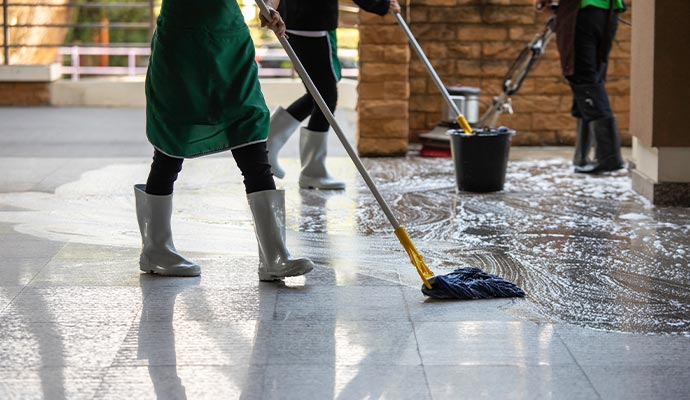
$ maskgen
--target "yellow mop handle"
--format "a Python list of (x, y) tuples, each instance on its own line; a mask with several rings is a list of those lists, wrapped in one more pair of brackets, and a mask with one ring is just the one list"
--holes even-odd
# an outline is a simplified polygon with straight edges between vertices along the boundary
[[(435, 276), (425, 264), (422, 256), (416, 249), (404, 228), (400, 224), (387, 203), (380, 193), (374, 182), (354, 149), (347, 139), (344, 133), (299, 59), (291, 46), (285, 37), (277, 36), (279, 41), (286, 52), (292, 63), (315, 102), (334, 130), (341, 143), (357, 169), (394, 229), (396, 235), (408, 254), (412, 263), (417, 270), (425, 285), (429, 289), (433, 288), (427, 279)], [(270, 19), (270, 13), (266, 5), (263, 0), (254, 0), (266, 19)]]
[(395, 13), (395, 18), (407, 37), (412, 47), (416, 52), (429, 73), (434, 83), (440, 91), (444, 99), (450, 108), (456, 113), (457, 117), (456, 119), (460, 126), (466, 134), (473, 134), (473, 131), (470, 125), (455, 103), (451, 98), (447, 90), (419, 44), (409, 28), (407, 24), (399, 13)]
[(465, 115), (459, 114), (456, 119), (456, 120), (460, 126), (466, 134), (473, 134), (473, 131), (470, 125), (464, 116)]
[(400, 242), (406, 251), (412, 263), (415, 267), (424, 284), (428, 289), (432, 289), (432, 287), (428, 280), (434, 276), (433, 272), (427, 267), (423, 260), (423, 256), (418, 252), (411, 240), (404, 227), (399, 225), (394, 231)]

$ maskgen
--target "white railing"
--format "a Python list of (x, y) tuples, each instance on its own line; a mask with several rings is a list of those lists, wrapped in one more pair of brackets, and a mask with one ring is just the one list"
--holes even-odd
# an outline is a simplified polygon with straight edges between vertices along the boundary
[[(63, 75), (70, 75), (73, 81), (78, 81), (82, 75), (107, 75), (130, 76), (145, 75), (147, 67), (137, 63), (137, 57), (149, 57), (151, 52), (149, 47), (100, 47), (92, 46), (88, 47), (77, 46), (59, 47), (58, 55)], [(256, 60), (259, 66), (259, 77), (296, 77), (295, 69), (282, 67), (262, 67), (262, 63), (275, 62), (289, 62), (289, 58), (283, 49), (256, 48)], [(81, 65), (81, 56), (102, 56), (100, 55), (115, 56), (127, 56), (127, 66), (87, 66)], [(339, 49), (338, 53), (340, 57), (356, 58), (358, 50), (350, 49)], [(354, 78), (358, 76), (358, 68), (343, 68), (342, 72), (344, 77)], [(69, 56), (70, 65), (64, 65), (65, 56)]]
[[(136, 61), (138, 56), (150, 56), (150, 48), (144, 47), (90, 47), (72, 46), (70, 47), (61, 47), (58, 51), (62, 68), (62, 74), (70, 74), (73, 81), (79, 80), (81, 75), (115, 75), (132, 76), (141, 75), (146, 73), (146, 67), (138, 67)], [(127, 66), (81, 66), (80, 61), (81, 55), (97, 55), (120, 56), (127, 56)], [(70, 65), (66, 66), (61, 63), (63, 56), (70, 56)]]

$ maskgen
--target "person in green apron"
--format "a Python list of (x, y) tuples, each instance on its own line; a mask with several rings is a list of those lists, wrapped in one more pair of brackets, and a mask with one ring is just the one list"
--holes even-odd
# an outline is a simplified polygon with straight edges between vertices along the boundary
[[(255, 234), (259, 245), (259, 280), (276, 280), (284, 277), (302, 275), (313, 269), (313, 263), (307, 258), (292, 258), (285, 245), (285, 217), (284, 192), (276, 189), (267, 156), (266, 144), (269, 122), (269, 113), (259, 86), (253, 42), (237, 2), (232, 0), (163, 0), (152, 42), (145, 87), (147, 103), (146, 110), (146, 134), (154, 149), (153, 161), (146, 184), (135, 185), (136, 211), (143, 244), (139, 267), (144, 272), (170, 276), (199, 276), (200, 267), (177, 252), (173, 243), (171, 225), (173, 187), (184, 159), (230, 150), (243, 175), (248, 202), (253, 216)], [(262, 24), (280, 35), (285, 35), (285, 25), (275, 8), (279, 0), (264, 0), (271, 10), (272, 20), (262, 19)]]
[[(611, 109), (605, 86), (609, 53), (617, 30), (618, 14), (626, 9), (622, 0), (561, 0), (558, 6), (556, 24), (557, 41), (563, 74), (569, 82), (573, 96), (572, 115), (577, 119), (575, 151), (573, 161), (574, 171), (578, 173), (594, 174), (621, 169), (625, 166), (621, 154), (620, 136), (617, 121)], [(595, 160), (590, 160), (588, 155), (593, 144), (595, 148)], [(547, 1), (537, 0), (537, 4), (547, 5)]]
[[(285, 21), (290, 43), (331, 112), (334, 112), (337, 101), (337, 84), (341, 77), (340, 63), (337, 57), (336, 29), (338, 22), (338, 0), (282, 0), (279, 10)], [(300, 129), (300, 159), (302, 168), (299, 178), (299, 186), (304, 189), (344, 189), (346, 183), (332, 177), (327, 171), (325, 163), (327, 152), (327, 135), (331, 125), (315, 103), (311, 95), (307, 93), (295, 101), (286, 109), (280, 107), (272, 114), (267, 146), (273, 174), (279, 178), (284, 178), (285, 172), (278, 162), (278, 155), (281, 148), (306, 118), (310, 117), (308, 124)], [(399, 12), (401, 8), (396, 0), (352, 0), (359, 6), (366, 11), (380, 15)]]

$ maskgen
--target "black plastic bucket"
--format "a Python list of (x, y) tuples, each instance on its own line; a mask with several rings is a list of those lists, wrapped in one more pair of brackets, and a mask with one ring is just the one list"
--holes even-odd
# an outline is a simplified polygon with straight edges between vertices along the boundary
[(512, 136), (516, 133), (512, 130), (502, 127), (497, 129), (487, 129), (475, 130), (473, 134), (467, 134), (460, 130), (449, 130), (448, 133), (451, 137), (451, 148), (456, 174), (456, 183), (459, 190), (471, 192), (491, 192), (503, 190)]

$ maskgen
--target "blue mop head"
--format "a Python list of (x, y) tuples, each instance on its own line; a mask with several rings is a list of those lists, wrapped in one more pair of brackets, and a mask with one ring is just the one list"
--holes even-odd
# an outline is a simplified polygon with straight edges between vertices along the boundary
[(431, 290), (422, 285), (422, 293), (427, 296), (438, 299), (479, 299), (494, 298), (517, 297), (525, 297), (524, 291), (514, 284), (498, 276), (484, 272), (478, 268), (470, 267), (462, 267), (448, 274), (434, 277), (428, 281), (432, 286)]

